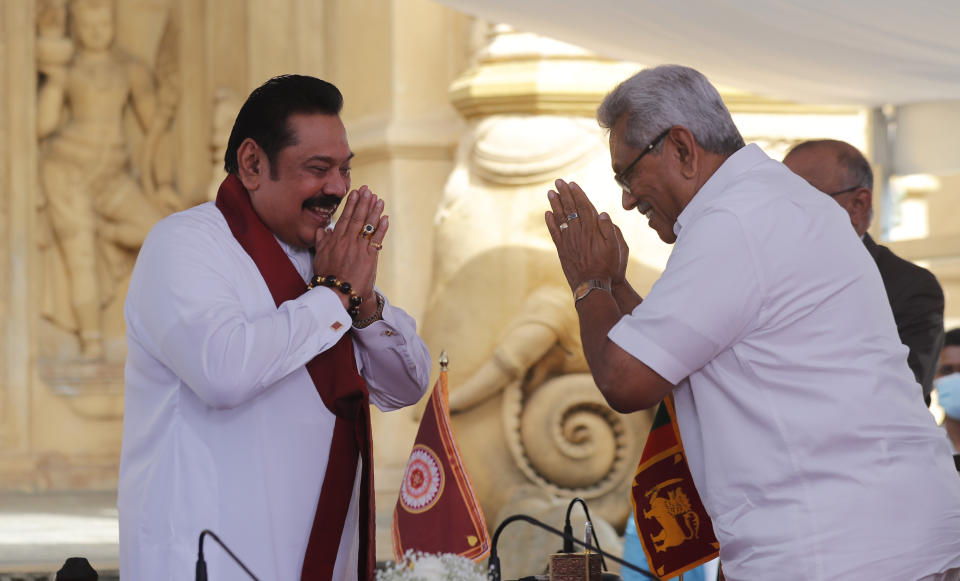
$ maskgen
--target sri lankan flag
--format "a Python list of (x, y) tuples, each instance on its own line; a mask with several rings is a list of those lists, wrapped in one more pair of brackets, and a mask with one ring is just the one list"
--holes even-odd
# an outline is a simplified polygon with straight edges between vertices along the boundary
[(672, 396), (668, 396), (659, 406), (635, 476), (631, 494), (638, 534), (651, 569), (662, 579), (670, 579), (718, 556), (719, 545), (713, 532), (712, 525), (694, 485), (686, 460), (676, 419)]
[(450, 422), (446, 366), (443, 358), (441, 373), (424, 413), (404, 475), (393, 518), (392, 535), (394, 554), (398, 562), (408, 549), (429, 553), (453, 553), (478, 561), (486, 557), (490, 550), (490, 542), (485, 520), (459, 453)]

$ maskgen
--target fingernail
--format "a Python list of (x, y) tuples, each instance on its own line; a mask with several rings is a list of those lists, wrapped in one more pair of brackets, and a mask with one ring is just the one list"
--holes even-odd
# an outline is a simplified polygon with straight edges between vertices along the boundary
[(609, 220), (610, 219), (609, 215), (605, 212), (603, 212), (599, 215), (599, 219)]
[(556, 198), (557, 196), (556, 192), (552, 190), (548, 191), (548, 198), (552, 200)]

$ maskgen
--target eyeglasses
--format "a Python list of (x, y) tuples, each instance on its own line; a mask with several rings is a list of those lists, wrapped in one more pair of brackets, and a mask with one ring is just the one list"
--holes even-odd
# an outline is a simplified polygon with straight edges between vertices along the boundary
[(643, 148), (637, 157), (625, 168), (621, 171), (615, 174), (614, 178), (618, 185), (624, 190), (630, 193), (629, 174), (633, 168), (642, 158), (656, 147), (658, 143), (664, 139), (672, 129), (668, 128), (658, 135), (650, 144)]
[(852, 186), (852, 187), (835, 192), (829, 193), (831, 192), (825, 192), (828, 196), (833, 197), (846, 193), (852, 192), (862, 187), (863, 186), (857, 185)]

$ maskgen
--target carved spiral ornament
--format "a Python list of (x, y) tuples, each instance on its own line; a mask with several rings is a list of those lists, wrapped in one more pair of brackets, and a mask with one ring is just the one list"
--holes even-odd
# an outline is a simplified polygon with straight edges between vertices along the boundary
[(546, 382), (524, 400), (522, 390), (518, 382), (508, 387), (504, 394), (504, 419), (509, 447), (514, 460), (522, 471), (531, 481), (553, 494), (563, 497), (575, 495), (587, 498), (596, 498), (622, 486), (633, 474), (639, 454), (638, 436), (628, 417), (618, 414), (608, 407), (588, 374), (579, 373), (557, 377)]

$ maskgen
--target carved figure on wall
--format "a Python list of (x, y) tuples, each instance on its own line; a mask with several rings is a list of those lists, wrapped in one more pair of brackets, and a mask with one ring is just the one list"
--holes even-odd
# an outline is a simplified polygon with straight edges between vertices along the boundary
[(209, 149), (211, 165), (211, 179), (206, 191), (206, 200), (214, 201), (220, 186), (226, 174), (224, 169), (223, 154), (227, 147), (234, 120), (244, 102), (235, 91), (226, 87), (220, 87), (214, 92), (213, 109)]
[[(150, 227), (163, 215), (179, 206), (169, 169), (154, 170), (155, 154), (171, 122), (178, 92), (170, 62), (165, 63), (163, 91), (156, 90), (154, 77), (148, 67), (115, 46), (114, 8), (111, 0), (71, 0), (68, 11), (63, 0), (47, 0), (38, 5), (37, 65), (41, 78), (37, 109), (38, 135), (43, 141), (40, 160), (41, 210), (49, 234), (41, 244), (48, 260), (63, 266), (46, 272), (44, 314), (57, 325), (79, 335), (81, 356), (92, 360), (103, 355), (101, 310), (114, 298), (115, 285), (129, 274), (131, 262)], [(131, 118), (143, 133), (140, 164), (135, 167), (125, 123)]]
[[(555, 177), (572, 178), (605, 198), (594, 202), (627, 224), (638, 223), (642, 216), (619, 209), (619, 192), (612, 179), (604, 136), (594, 119), (556, 116), (496, 115), (472, 124), (461, 142), (437, 220), (433, 288), (424, 319), (424, 336), (432, 350), (446, 349), (457, 363), (450, 371), (450, 403), (459, 444), (491, 527), (511, 513), (542, 509), (545, 516), (576, 495), (589, 500), (591, 515), (621, 528), (630, 509), (628, 491), (650, 420), (647, 414), (620, 415), (609, 408), (595, 387), (583, 356), (573, 298), (555, 262), (548, 231), (542, 226), (544, 201)], [(659, 266), (632, 258), (630, 279), (652, 283)]]

